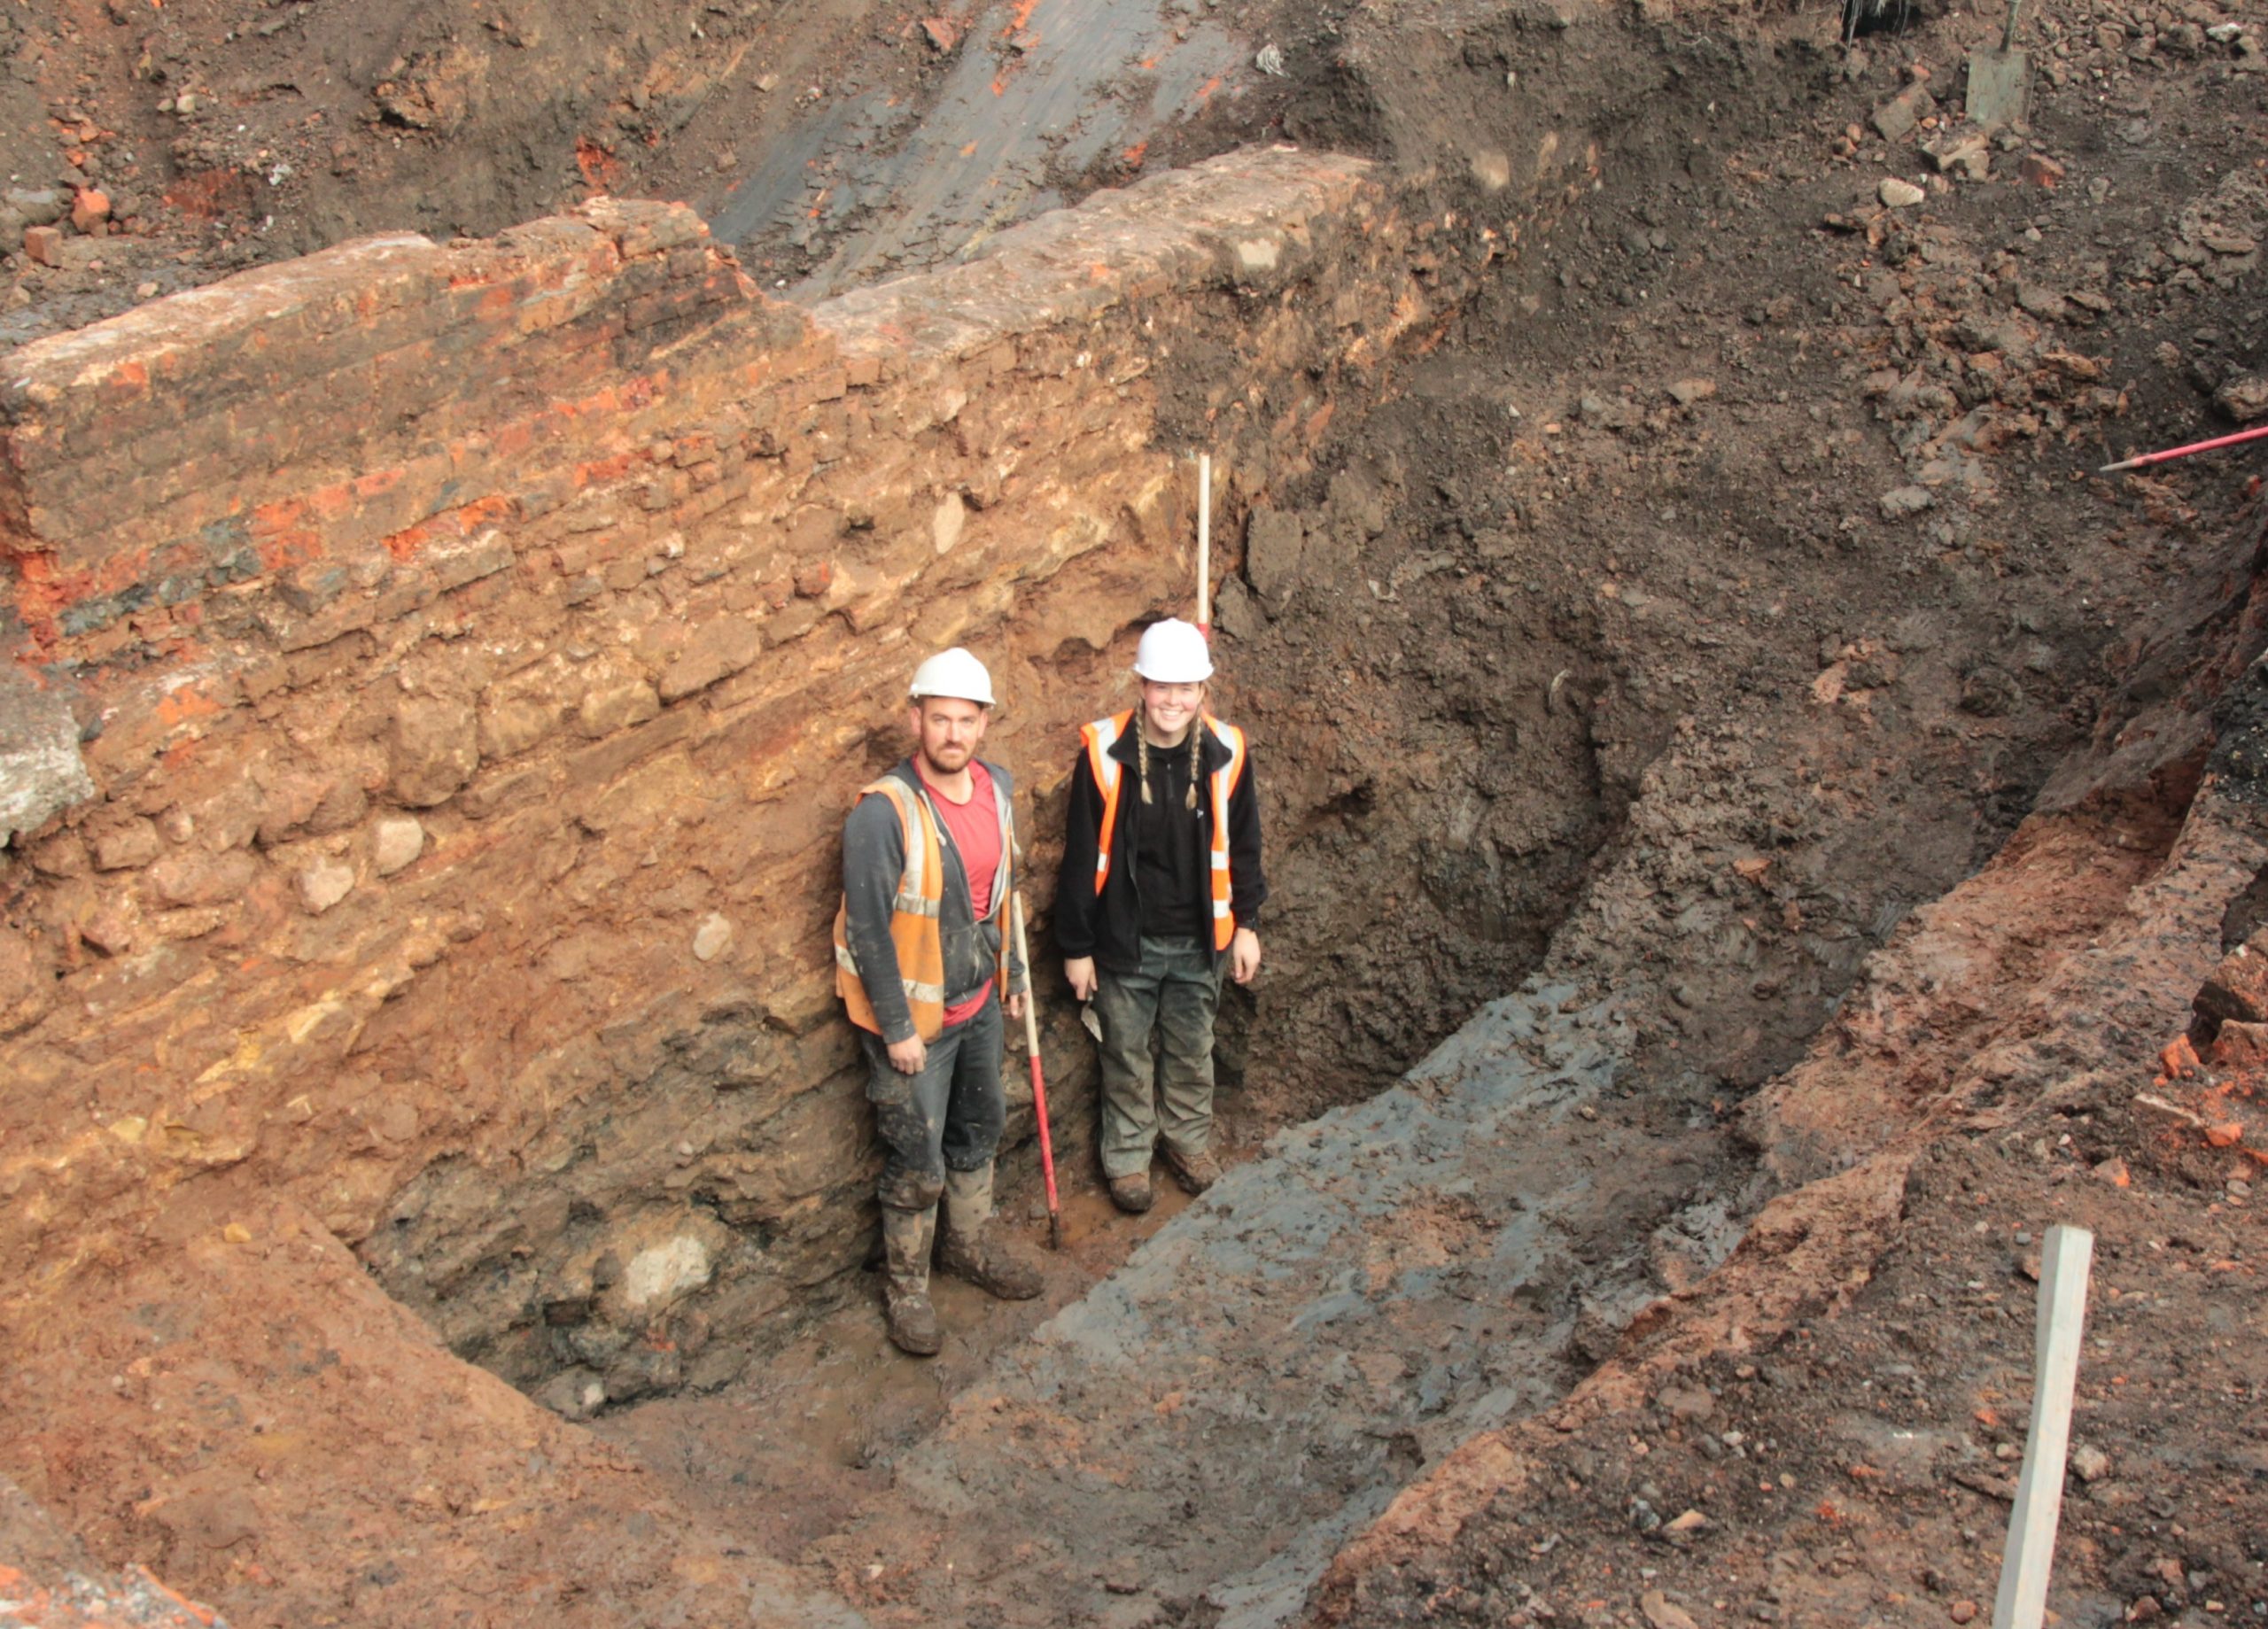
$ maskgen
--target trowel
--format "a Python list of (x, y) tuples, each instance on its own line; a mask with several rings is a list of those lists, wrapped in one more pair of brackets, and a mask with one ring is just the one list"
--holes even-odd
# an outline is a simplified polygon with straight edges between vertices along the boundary
[(2010, 0), (2000, 50), (1981, 49), (1972, 51), (1968, 60), (1965, 111), (1968, 120), (1986, 130), (2024, 123), (2031, 74), (2027, 53), (2014, 48), (2023, 0)]

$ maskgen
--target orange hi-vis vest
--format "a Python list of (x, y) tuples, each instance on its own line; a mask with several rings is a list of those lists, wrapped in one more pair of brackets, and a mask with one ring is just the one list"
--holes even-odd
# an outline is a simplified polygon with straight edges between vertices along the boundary
[[(1231, 751), (1229, 760), (1208, 776), (1212, 816), (1209, 856), (1210, 899), (1215, 950), (1227, 950), (1233, 938), (1236, 926), (1231, 908), (1228, 813), (1230, 798), (1244, 771), (1247, 758), (1244, 732), (1206, 713), (1200, 722)], [(1122, 783), (1122, 766), (1110, 751), (1133, 722), (1134, 711), (1130, 709), (1082, 726), (1081, 734), (1091, 772), (1102, 799), (1094, 885), (1098, 896), (1102, 893), (1110, 870), (1112, 848)]]
[[(940, 822), (924, 795), (892, 775), (863, 787), (853, 803), (870, 795), (888, 796), (900, 818), (905, 861), (895, 897), (889, 934), (896, 950), (899, 975), (918, 1036), (926, 1043), (943, 1032), (946, 992), (940, 914), (945, 878)], [(837, 990), (853, 1023), (878, 1036), (882, 1031), (848, 941), (846, 898), (838, 907), (834, 930)], [(995, 877), (987, 920), (1001, 914), (1012, 886), (1013, 815), (1008, 798), (997, 796), (1001, 831), (1001, 857)], [(997, 981), (1003, 999), (1010, 993), (1009, 945), (1002, 933)]]

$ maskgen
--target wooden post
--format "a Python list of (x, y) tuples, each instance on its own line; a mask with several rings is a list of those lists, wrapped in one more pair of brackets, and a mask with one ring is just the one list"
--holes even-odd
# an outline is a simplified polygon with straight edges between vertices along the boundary
[(1993, 1629), (2041, 1629), (2059, 1520), (2093, 1237), (2085, 1229), (2059, 1224), (2047, 1229), (2043, 1249), (2037, 1309), (2035, 1392), (2023, 1462), (2014, 1502), (1993, 1618)]
[(1200, 502), (1198, 523), (1198, 566), (1196, 625), (1209, 633), (1209, 529), (1210, 463), (1209, 454), (1200, 454), (1199, 458)]

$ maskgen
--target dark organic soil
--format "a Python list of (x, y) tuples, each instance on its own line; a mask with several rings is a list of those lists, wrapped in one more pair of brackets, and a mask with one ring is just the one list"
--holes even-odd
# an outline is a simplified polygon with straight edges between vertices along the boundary
[[(1865, 970), (1907, 918), (1992, 857), (2079, 748), (2106, 749), (2187, 679), (2247, 570), (2250, 462), (2202, 462), (2116, 485), (2086, 473), (2108, 457), (2215, 431), (2212, 394), (2264, 362), (2256, 255), (2210, 248), (2268, 232), (2262, 77), (2203, 34), (2224, 9), (2077, 3), (2042, 19), (2033, 127), (1990, 146), (1991, 182), (1950, 182), (1873, 115), (1916, 82), (1948, 93), (1986, 20), (1954, 15), (1844, 51), (1829, 15), (1645, 11), (1635, 23), (1530, 4), (1226, 7), (1246, 36), (1281, 46), (1287, 77), (1163, 131), (1141, 166), (1276, 136), (1354, 146), (1391, 161), (1406, 209), (1498, 233), (1478, 293), (1379, 373), (1372, 411), (1340, 424), (1317, 469), (1278, 490), (1231, 486), (1221, 703), (1260, 743), (1275, 881), (1265, 981), (1228, 1012), (1223, 1125), (1234, 1147), (1378, 1090), (1485, 1003), (1541, 968), (1624, 1003), (1639, 1062), (1618, 1085), (1626, 1127), (1711, 1137), (1705, 1190), (1744, 1221), (1782, 1180), (1735, 1136), (1737, 1105), (1884, 993)], [(2108, 1466), (2073, 1489), (2059, 1608), (2068, 1622), (2259, 1617), (2264, 1589), (2259, 1230), (2245, 1192), (2143, 1158), (2130, 1067), (2119, 1090), (1941, 1142), (1917, 1158), (1895, 1227), (1860, 1283), (1758, 1351), (1702, 1359), (1675, 1392), (1567, 1431), (1520, 1497), (1483, 1508), (1421, 1564), (1366, 1581), (1359, 1621), (1623, 1623), (1731, 1622), (1935, 1624), (1989, 1601), (2028, 1384), (2029, 1253), (2045, 1214), (2091, 1225), (2102, 1243), (2078, 1435)], [(811, 5), (520, 4), (74, 3), (0, 19), (0, 166), (24, 184), (99, 180), (133, 230), (74, 242), (65, 269), (9, 261), (0, 344), (77, 323), (240, 266), (370, 230), (486, 231), (602, 187), (722, 201), (733, 182), (822, 126), (833, 99), (886, 84), (918, 104), (945, 66), (916, 14), (844, 0)], [(977, 1333), (935, 1369), (887, 1357), (860, 1282), (760, 1385), (604, 1423), (711, 1525), (788, 1560), (890, 1497), (887, 1462), (930, 1430), (955, 1389), (1135, 1245), (1067, 1160), (1080, 1237), (1023, 1317), (952, 1307)], [(1547, 127), (1595, 136), (1589, 188), (1510, 219), (1488, 167)], [(1167, 380), (1176, 445), (1202, 445), (1214, 400), (1203, 359), (1247, 318), (1226, 295)], [(775, 281), (816, 263), (813, 246), (769, 230), (745, 254)], [(2220, 764), (2243, 772), (2257, 727), (2231, 713)], [(1888, 175), (1925, 180), (1921, 206), (1877, 203)], [(2220, 929), (2233, 944), (2260, 919), (2248, 893)], [(1055, 179), (1068, 191), (1126, 178), (1107, 165)], [(2126, 1187), (2091, 1175), (2114, 1157), (2136, 1162)], [(1607, 1357), (1613, 1330), (1589, 1332), (1573, 1359)]]
[[(2068, 756), (2165, 693), (2169, 657), (2141, 632), (2179, 623), (2193, 568), (2206, 593), (2238, 482), (2209, 467), (2125, 494), (2078, 477), (2088, 465), (2195, 418), (2210, 369), (2257, 355), (2258, 330), (2231, 285), (2127, 276), (2183, 219), (2155, 148), (2078, 159), (2095, 146), (2077, 101), (2045, 100), (2035, 139), (1994, 156), (2008, 172), (2033, 150), (2070, 165), (2061, 186), (1954, 189), (1908, 219), (1873, 203), (1883, 166), (1845, 134), (1923, 68), (1950, 81), (1964, 41), (1940, 33), (1851, 58), (1798, 40), (1611, 39), (1495, 12), (1433, 39), (1355, 34), (1304, 79), (1284, 128), (1354, 135), (1410, 162), (1505, 120), (1505, 81), (1557, 71), (1557, 96), (1642, 81), (1651, 111), (1602, 144), (1596, 191), (1549, 221), (1300, 484), (1249, 500), (1292, 517), (1223, 597), (1223, 706), (1272, 751), (1270, 981), (1229, 1023), (1240, 1082), (1223, 1100), (1239, 1140), (1369, 1093), (1480, 1005), (1543, 963), (1626, 994), (1645, 1040), (1623, 1113), (1662, 1130), (1720, 1115), (1802, 1055), (1902, 921), (1995, 853)], [(2050, 1214), (2093, 1223), (2138, 1267), (2157, 1216), (2218, 1203), (2218, 1195), (2070, 1187), (2074, 1155), (2040, 1169), (2031, 1133), (1932, 1156), (1908, 1189), (1910, 1224), (1865, 1295), (1758, 1359), (1728, 1357), (1706, 1369), (1735, 1439), (1658, 1415), (1630, 1421), (1572, 1438), (1560, 1493), (1487, 1511), (1439, 1563), (1364, 1594), (1357, 1618), (1625, 1622), (1657, 1586), (1697, 1613), (1789, 1622), (1938, 1621), (1961, 1598), (1989, 1602), (2008, 1442), (2020, 1439), (2030, 1307), (2014, 1240)], [(1680, 1549), (1630, 1525), (1634, 1498), (1671, 1518), (1700, 1497), (1723, 1539)], [(1201, 445), (1210, 399), (1200, 345), (1189, 346), (1169, 437)], [(1915, 1464), (1911, 1420), (1852, 1416), (1885, 1387), (1951, 1433)], [(2223, 142), (2212, 164), (2241, 164), (2235, 131), (2208, 132), (2171, 89), (2166, 140)], [(1738, 1209), (1759, 1198), (1729, 1147), (1710, 1181)], [(2214, 1490), (2238, 1501), (2213, 1541), (2224, 1549), (2258, 1513), (2241, 1478)], [(1451, 174), (1413, 206), (1474, 211), (1474, 189)], [(1732, 1473), (1741, 1441), (1767, 1466), (1770, 1493)], [(1883, 499), (1922, 479), (1930, 507), (1899, 515)], [(1941, 1400), (1990, 1391), (1989, 1427)], [(2080, 1586), (2115, 1594), (2125, 1585), (2079, 1568)], [(2169, 375), (2163, 347), (2210, 360)], [(895, 1432), (866, 1446), (888, 1459), (914, 1438)], [(1220, 342), (1243, 317), (1223, 302)]]
[[(2032, 1126), (1981, 1144), (1940, 1145), (1914, 1168), (1897, 1237), (1848, 1307), (1800, 1324), (1767, 1351), (1706, 1361), (1643, 1408), (1566, 1435), (1520, 1500), (1489, 1507), (1441, 1563), (1410, 1571), (1363, 1599), (1363, 1623), (1602, 1623), (1632, 1621), (1652, 1590), (1702, 1622), (1930, 1624), (1990, 1620), (2031, 1393), (2031, 1346), (2043, 1215), (2091, 1230), (2099, 1242), (2072, 1434), (2076, 1475), (2062, 1518), (2054, 1608), (2066, 1624), (2239, 1619), (2264, 1598), (2264, 1437), (2256, 1408), (2268, 1380), (2259, 1343), (2259, 1223), (2218, 1191), (2091, 1182), (2066, 1152), (2038, 1157)], [(2091, 1116), (2077, 1135), (2097, 1146), (2124, 1144), (2132, 1129)], [(1669, 1526), (1688, 1510), (1705, 1518), (1693, 1532)]]

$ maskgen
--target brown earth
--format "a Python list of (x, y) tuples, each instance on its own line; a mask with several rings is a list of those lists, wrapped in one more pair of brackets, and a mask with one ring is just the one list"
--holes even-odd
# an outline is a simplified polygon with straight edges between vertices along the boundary
[[(1940, 1623), (1988, 1611), (2029, 1389), (2030, 1255), (2051, 1220), (2093, 1227), (2100, 1249), (2077, 1440), (2104, 1456), (2072, 1483), (2056, 1603), (2066, 1622), (2268, 1617), (2252, 1054), (2198, 1020), (2195, 1064), (2161, 1060), (2202, 984), (2259, 921), (2257, 460), (2193, 463), (2113, 485), (2085, 475), (2104, 458), (2208, 432), (2264, 363), (2256, 245), (2268, 224), (2258, 48), (2248, 8), (2076, 5), (2043, 19), (2033, 127), (1989, 147), (1990, 182), (1940, 178), (1892, 110), (1915, 84), (1947, 94), (1989, 19), (1957, 14), (1842, 50), (1829, 14), (1592, 16), (1474, 4), (1328, 9), (1280, 31), (1292, 82), (1161, 137), (1153, 163), (1278, 132), (1387, 157), (1413, 209), (1456, 216), (1472, 295), (1379, 372), (1367, 412), (1332, 423), (1312, 474), (1228, 501), (1224, 706), (1262, 744), (1277, 884), (1266, 980), (1231, 1012), (1225, 1125), (1236, 1145), (1373, 1092), (1480, 1006), (1539, 970), (1620, 1003), (1637, 1041), (1599, 1136), (1704, 1141), (1695, 1186), (1743, 1242), (1651, 1253), (1652, 1310), (1578, 1330), (1559, 1406), (1410, 1469), (1414, 1485), (1334, 1563), (1310, 1609), (1317, 1621)], [(931, 1370), (885, 1356), (859, 1274), (819, 1288), (762, 1377), (602, 1416), (608, 1448), (449, 1358), (304, 1217), (252, 1217), (253, 1253), (200, 1247), (190, 1206), (171, 1253), (91, 1285), (23, 1361), (97, 1377), (38, 1428), (55, 1462), (194, 1460), (198, 1432), (307, 1432), (327, 1478), (148, 1493), (134, 1509), (28, 1482), (107, 1567), (141, 1561), (255, 1623), (277, 1579), (327, 1579), (333, 1622), (698, 1621), (734, 1590), (791, 1602), (900, 1500), (889, 1470), (1026, 1331), (1135, 1247), (1070, 1159), (1075, 1248), (1028, 1313), (944, 1303), (961, 1342)], [(476, 25), (440, 8), (170, 4), (15, 15), (5, 167), (91, 177), (134, 199), (147, 232), (71, 239), (64, 269), (13, 264), (21, 338), (258, 260), (383, 226), (485, 232), (603, 185), (702, 198), (820, 111), (793, 89), (828, 63), (841, 84), (932, 84), (942, 56), (913, 15), (833, 8), (504, 8)], [(1514, 225), (1489, 213), (1495, 176), (1586, 100), (1598, 105), (1591, 181)], [(1239, 408), (1214, 372), (1253, 313), (1223, 293), (1189, 333), (1159, 439), (1196, 447)], [(260, 1262), (306, 1251), (408, 1367), (355, 1376), (356, 1329), (280, 1328), (318, 1305)], [(387, 1439), (328, 1430), (322, 1386), (353, 1382), (421, 1403)], [(874, 1620), (938, 1606), (913, 1579), (859, 1595)], [(330, 1526), (306, 1515), (369, 1480), (400, 1491)], [(264, 1348), (261, 1372), (200, 1373), (183, 1318), (235, 1368)], [(137, 1374), (132, 1306), (176, 1327)], [(816, 258), (780, 234), (747, 252), (790, 276)], [(1889, 173), (1923, 180), (1924, 203), (1884, 209), (1876, 185)], [(1219, 1609), (1167, 1591), (1154, 1621), (1213, 1622)], [(380, 1580), (370, 1558), (409, 1533), (424, 1558)], [(69, 1485), (125, 1486), (131, 1462)]]

